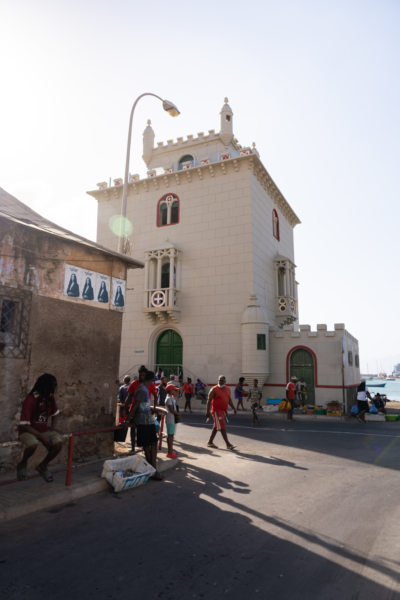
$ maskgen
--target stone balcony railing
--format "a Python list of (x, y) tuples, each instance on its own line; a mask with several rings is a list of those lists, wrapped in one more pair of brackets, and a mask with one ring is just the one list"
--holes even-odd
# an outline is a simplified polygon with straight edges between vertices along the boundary
[(166, 323), (169, 319), (175, 322), (178, 322), (180, 317), (180, 309), (178, 304), (179, 298), (179, 290), (172, 288), (157, 288), (153, 289), (145, 290), (143, 313), (144, 311), (153, 323), (159, 320)]
[(278, 296), (276, 300), (276, 317), (278, 318), (281, 328), (285, 325), (289, 325), (298, 319), (297, 303), (296, 299), (290, 296)]

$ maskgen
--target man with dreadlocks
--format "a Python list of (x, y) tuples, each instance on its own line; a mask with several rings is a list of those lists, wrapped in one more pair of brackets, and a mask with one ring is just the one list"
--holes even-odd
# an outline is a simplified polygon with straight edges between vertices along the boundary
[[(19, 428), (19, 440), (25, 448), (21, 462), (17, 466), (17, 480), (27, 479), (27, 461), (35, 452), (40, 441), (46, 447), (48, 453), (36, 469), (46, 482), (53, 482), (53, 477), (48, 468), (49, 463), (58, 455), (62, 447), (62, 438), (54, 429), (56, 422), (56, 417), (59, 413), (54, 396), (57, 386), (57, 380), (53, 375), (45, 373), (39, 377), (23, 403)], [(47, 422), (52, 419), (50, 428)]]

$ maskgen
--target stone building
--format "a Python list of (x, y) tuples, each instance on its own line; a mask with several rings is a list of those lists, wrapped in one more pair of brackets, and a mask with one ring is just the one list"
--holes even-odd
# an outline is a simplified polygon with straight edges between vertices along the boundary
[[(128, 240), (131, 254), (135, 259), (145, 261), (145, 270), (130, 272), (127, 308), (124, 318), (121, 357), (121, 373), (132, 370), (140, 363), (161, 367), (168, 372), (183, 371), (184, 375), (199, 377), (210, 385), (222, 371), (233, 385), (241, 374), (249, 380), (256, 376), (264, 385), (266, 396), (282, 396), (290, 375), (304, 376), (309, 386), (309, 401), (324, 404), (331, 400), (341, 400), (359, 380), (358, 343), (339, 323), (331, 332), (322, 324), (312, 333), (309, 326), (299, 325), (298, 300), (293, 231), (300, 221), (262, 163), (255, 145), (242, 147), (233, 135), (233, 113), (226, 99), (220, 114), (220, 132), (211, 131), (154, 144), (155, 135), (149, 120), (143, 135), (143, 157), (148, 169), (146, 178), (130, 175), (127, 215), (133, 231)], [(98, 190), (88, 192), (98, 200), (98, 241), (110, 248), (117, 248), (117, 238), (108, 224), (119, 211), (122, 191), (122, 179), (115, 179), (113, 187), (101, 182)]]
[[(23, 399), (39, 375), (46, 371), (54, 374), (58, 381), (57, 401), (61, 412), (58, 424), (61, 432), (69, 432), (113, 425), (116, 391), (116, 380), (118, 376), (123, 308), (120, 301), (115, 302), (119, 288), (123, 290), (128, 270), (144, 266), (140, 262), (112, 251), (72, 233), (46, 220), (0, 188), (0, 191), (0, 454), (0, 469), (12, 468), (21, 450), (11, 442), (17, 439), (17, 428)], [(112, 449), (112, 434), (79, 438), (75, 456), (109, 453)]]

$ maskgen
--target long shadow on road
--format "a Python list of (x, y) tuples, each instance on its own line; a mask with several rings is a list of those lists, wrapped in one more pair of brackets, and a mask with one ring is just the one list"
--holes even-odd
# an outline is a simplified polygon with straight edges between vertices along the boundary
[[(300, 421), (290, 423), (283, 421), (271, 421), (264, 415), (260, 416), (260, 426), (251, 427), (250, 419), (242, 415), (229, 417), (228, 433), (233, 435), (237, 434), (252, 440), (269, 442), (276, 444), (330, 455), (340, 458), (355, 460), (377, 466), (396, 470), (400, 470), (400, 429), (397, 423), (384, 424), (380, 427), (373, 423), (364, 425), (351, 423), (334, 423), (330, 424), (326, 422), (317, 423)], [(189, 427), (210, 429), (210, 425), (205, 425), (202, 417), (190, 415), (190, 420), (182, 422)]]
[[(150, 482), (144, 488), (126, 492), (119, 501), (109, 496), (99, 496), (64, 509), (58, 518), (42, 513), (34, 519), (22, 519), (4, 530), (12, 530), (13, 538), (3, 537), (0, 558), (0, 568), (3, 572), (1, 597), (10, 600), (38, 600), (44, 598), (55, 600), (120, 598), (124, 596), (166, 600), (201, 598), (216, 600), (225, 597), (232, 599), (315, 600), (353, 600), (364, 598), (371, 600), (393, 600), (398, 597), (391, 587), (399, 570), (383, 561), (373, 563), (369, 577), (359, 574), (367, 559), (350, 548), (343, 548), (334, 541), (303, 530), (293, 523), (264, 514), (247, 506), (245, 500), (251, 491), (247, 484), (192, 463), (180, 467), (163, 483)], [(386, 585), (374, 581), (374, 575), (380, 573), (386, 577)]]

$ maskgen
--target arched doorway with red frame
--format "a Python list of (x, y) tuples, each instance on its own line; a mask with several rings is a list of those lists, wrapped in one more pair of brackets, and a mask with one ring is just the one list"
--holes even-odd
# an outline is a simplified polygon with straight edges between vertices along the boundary
[(299, 381), (302, 377), (307, 385), (307, 404), (315, 404), (315, 388), (317, 385), (317, 358), (314, 352), (309, 348), (305, 346), (296, 346), (290, 350), (287, 356), (287, 380), (294, 376), (295, 376)]

